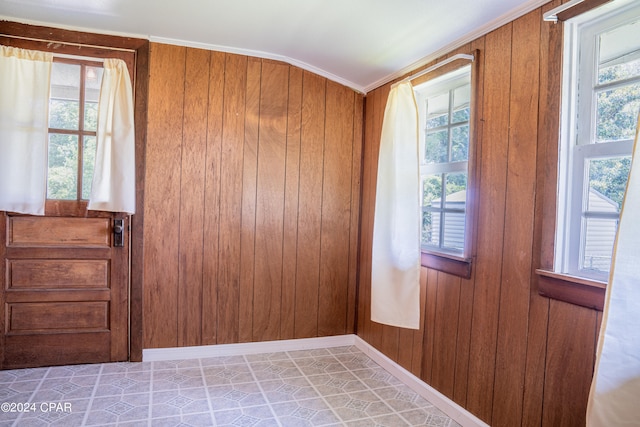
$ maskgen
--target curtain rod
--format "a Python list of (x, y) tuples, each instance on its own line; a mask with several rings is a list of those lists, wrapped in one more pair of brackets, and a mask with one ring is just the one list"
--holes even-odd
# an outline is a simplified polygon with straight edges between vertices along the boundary
[(0, 33), (0, 37), (5, 37), (38, 42), (58, 44), (73, 46), (82, 47), (94, 48), (106, 50), (111, 50), (129, 52), (136, 52), (135, 49), (112, 47), (87, 44), (71, 42), (55, 40), (51, 40), (45, 39), (28, 37), (11, 34)]
[(546, 12), (543, 16), (543, 21), (558, 23), (558, 21), (565, 21), (609, 2), (612, 0), (572, 0)]
[(409, 76), (403, 79), (396, 83), (397, 84), (403, 83), (409, 81), (433, 71), (441, 67), (459, 59), (466, 59), (472, 62), (475, 60), (474, 55), (466, 54), (457, 54), (448, 58), (434, 65), (416, 73)]

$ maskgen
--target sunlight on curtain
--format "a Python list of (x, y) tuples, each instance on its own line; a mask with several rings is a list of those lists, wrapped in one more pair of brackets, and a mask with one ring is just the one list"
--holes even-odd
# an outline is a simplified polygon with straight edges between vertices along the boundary
[(131, 214), (135, 213), (135, 143), (133, 95), (131, 83), (126, 64), (120, 59), (105, 59), (104, 64), (104, 71), (98, 107), (98, 118), (97, 145), (94, 174), (88, 206), (88, 210), (96, 210), (116, 212), (126, 212)]
[(372, 257), (371, 312), (371, 320), (380, 323), (419, 330), (420, 255), (419, 155), (418, 150), (418, 123), (417, 108), (412, 85), (407, 82), (393, 86), (389, 94), (383, 120), (379, 155), (374, 224)]
[(640, 210), (640, 147), (638, 142), (640, 131), (640, 115), (639, 118), (631, 167), (621, 213), (608, 284), (596, 359), (596, 367), (590, 393), (587, 414), (587, 427), (639, 425), (640, 419), (640, 331), (640, 224), (637, 217)]
[(0, 47), (0, 210), (38, 215), (44, 215), (46, 191), (49, 89), (53, 54), (4, 46)]

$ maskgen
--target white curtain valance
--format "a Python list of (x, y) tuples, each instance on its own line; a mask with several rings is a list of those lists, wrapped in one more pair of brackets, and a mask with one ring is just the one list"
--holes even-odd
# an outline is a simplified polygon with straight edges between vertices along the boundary
[(48, 117), (50, 81), (53, 54), (4, 46), (0, 47), (0, 210), (39, 215), (44, 215), (46, 192)]
[(419, 329), (420, 321), (420, 234), (419, 173), (418, 120), (417, 108), (413, 87), (409, 81), (392, 87), (388, 97), (384, 115), (379, 153), (372, 254), (371, 320), (376, 322), (404, 328)]

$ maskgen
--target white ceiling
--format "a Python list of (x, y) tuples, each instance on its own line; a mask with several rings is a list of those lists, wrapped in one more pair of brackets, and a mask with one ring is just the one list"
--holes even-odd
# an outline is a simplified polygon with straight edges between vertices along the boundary
[(0, 19), (147, 38), (160, 42), (193, 46), (282, 60), (327, 77), (364, 93), (394, 78), (543, 4), (549, 0), (0, 0)]

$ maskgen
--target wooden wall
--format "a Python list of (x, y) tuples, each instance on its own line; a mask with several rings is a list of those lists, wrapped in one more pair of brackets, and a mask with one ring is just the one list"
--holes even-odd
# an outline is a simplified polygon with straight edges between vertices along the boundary
[(232, 54), (151, 43), (145, 188), (143, 323), (145, 348), (171, 347), (312, 337), (354, 333), (363, 112), (363, 97), (352, 90), (308, 72), (283, 63)]
[(562, 26), (543, 22), (541, 13), (561, 3), (557, 1), (511, 22), (451, 53), (479, 52), (478, 65), (477, 182), (477, 196), (472, 202), (476, 210), (472, 275), (468, 280), (423, 267), (421, 278), (421, 312), (423, 327), (417, 331), (388, 327), (370, 321), (371, 247), (379, 138), (384, 108), (390, 83), (366, 95), (365, 110), (360, 279), (358, 306), (358, 335), (438, 390), (492, 426), (583, 426), (601, 312), (542, 297), (538, 293), (535, 269), (552, 265), (553, 249), (543, 238), (542, 229), (554, 224), (555, 205), (545, 204), (544, 193), (555, 192), (555, 163), (557, 156)]

